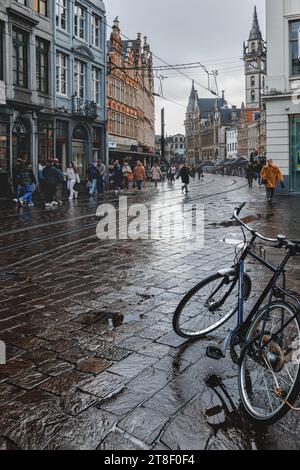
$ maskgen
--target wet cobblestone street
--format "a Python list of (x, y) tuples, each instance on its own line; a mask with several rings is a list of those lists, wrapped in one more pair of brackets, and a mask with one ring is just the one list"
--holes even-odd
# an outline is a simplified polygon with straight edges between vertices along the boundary
[[(186, 450), (221, 449), (299, 449), (299, 413), (292, 412), (279, 423), (267, 429), (253, 429), (243, 416), (239, 408), (237, 369), (228, 358), (218, 361), (207, 358), (205, 353), (208, 343), (222, 340), (228, 328), (226, 324), (216, 337), (189, 343), (176, 336), (172, 328), (172, 317), (176, 306), (187, 290), (211, 273), (233, 264), (234, 246), (223, 241), (241, 238), (239, 228), (230, 221), (233, 210), (239, 203), (248, 202), (242, 216), (268, 237), (283, 233), (294, 239), (300, 239), (299, 211), (300, 199), (296, 197), (278, 197), (273, 207), (266, 205), (264, 188), (249, 190), (244, 179), (207, 175), (204, 183), (195, 181), (188, 196), (182, 196), (180, 184), (173, 187), (164, 182), (156, 192), (150, 184), (142, 194), (128, 193), (129, 202), (155, 203), (167, 207), (171, 204), (181, 208), (183, 202), (205, 204), (205, 246), (201, 248), (198, 241), (161, 240), (143, 241), (101, 241), (95, 237), (97, 203), (84, 198), (56, 210), (47, 211), (40, 207), (18, 209), (9, 204), (1, 203), (1, 227), (0, 240), (1, 272), (12, 276), (1, 274), (0, 321), (0, 339), (6, 343), (8, 363), (0, 366), (0, 449), (125, 449)], [(300, 290), (299, 258), (290, 263), (288, 278), (290, 287)], [(247, 270), (254, 280), (254, 286), (260, 286), (268, 274), (255, 264), (248, 264)], [(267, 258), (273, 261), (282, 255), (267, 248)], [(105, 194), (105, 202), (117, 204), (117, 199), (111, 194)]]

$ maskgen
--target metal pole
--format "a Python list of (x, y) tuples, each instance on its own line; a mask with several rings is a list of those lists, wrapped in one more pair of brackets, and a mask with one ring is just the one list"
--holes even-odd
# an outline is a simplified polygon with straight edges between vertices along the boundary
[(161, 159), (164, 160), (165, 158), (165, 108), (162, 108), (161, 113)]

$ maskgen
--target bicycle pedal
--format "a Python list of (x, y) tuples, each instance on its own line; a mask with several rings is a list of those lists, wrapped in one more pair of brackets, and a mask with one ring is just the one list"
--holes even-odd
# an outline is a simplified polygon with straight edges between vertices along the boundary
[(225, 356), (222, 349), (220, 347), (214, 346), (208, 346), (206, 350), (206, 355), (210, 358), (215, 360), (219, 360), (225, 357)]

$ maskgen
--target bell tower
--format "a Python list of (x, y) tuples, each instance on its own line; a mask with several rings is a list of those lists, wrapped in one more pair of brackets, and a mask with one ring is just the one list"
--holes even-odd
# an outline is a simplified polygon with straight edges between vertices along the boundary
[(263, 39), (258, 20), (257, 10), (255, 6), (254, 11), (253, 22), (248, 41), (243, 46), (244, 51), (243, 58), (245, 66), (246, 92), (246, 109), (261, 110), (261, 97), (266, 85), (266, 44)]

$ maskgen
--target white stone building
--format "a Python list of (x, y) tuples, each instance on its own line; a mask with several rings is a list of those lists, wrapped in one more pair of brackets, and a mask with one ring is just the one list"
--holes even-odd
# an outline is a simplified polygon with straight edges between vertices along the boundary
[(231, 128), (226, 131), (226, 154), (228, 158), (233, 159), (231, 158), (236, 158), (238, 154), (237, 150), (238, 140), (238, 132), (237, 128)]
[(267, 88), (264, 100), (266, 105), (267, 121), (267, 158), (272, 158), (281, 169), (285, 178), (286, 188), (291, 192), (300, 192), (300, 71), (300, 0), (266, 0), (267, 12), (268, 73), (267, 80)]

